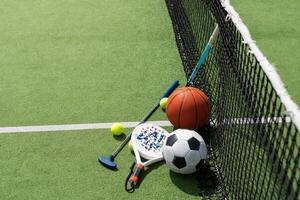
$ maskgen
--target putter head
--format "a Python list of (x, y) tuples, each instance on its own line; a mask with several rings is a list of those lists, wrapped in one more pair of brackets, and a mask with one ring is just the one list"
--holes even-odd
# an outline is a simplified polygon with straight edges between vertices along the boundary
[(109, 169), (113, 170), (117, 168), (117, 166), (115, 162), (114, 161), (114, 157), (111, 155), (107, 156), (108, 157), (104, 156), (100, 156), (98, 157), (98, 161), (104, 166)]

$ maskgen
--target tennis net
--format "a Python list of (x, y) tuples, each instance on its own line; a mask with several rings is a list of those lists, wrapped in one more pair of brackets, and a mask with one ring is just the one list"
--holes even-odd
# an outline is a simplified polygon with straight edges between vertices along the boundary
[[(242, 22), (228, 0), (166, 0), (167, 7), (171, 18), (178, 48), (187, 78), (190, 75), (214, 28), (216, 23), (219, 25), (220, 33), (216, 42), (197, 77), (193, 85), (206, 92), (210, 99), (212, 110), (210, 126), (200, 130), (209, 146), (209, 166), (199, 171), (199, 193), (203, 198), (232, 199), (300, 199), (300, 169), (299, 162), (300, 136), (299, 132), (300, 128), (299, 111), (297, 107), (289, 97), (279, 77), (273, 67), (262, 54), (251, 38), (247, 28)], [(205, 185), (204, 181), (210, 183)]]

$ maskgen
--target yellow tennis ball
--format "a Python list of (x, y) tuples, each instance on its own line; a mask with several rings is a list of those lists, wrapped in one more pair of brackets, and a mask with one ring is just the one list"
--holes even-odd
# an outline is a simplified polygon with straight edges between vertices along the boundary
[(114, 123), (111, 127), (111, 131), (113, 135), (117, 136), (122, 134), (123, 132), (124, 134), (124, 126), (120, 123)]
[(160, 106), (162, 109), (166, 109), (167, 105), (168, 98), (164, 97), (166, 98), (162, 98), (160, 101)]
[(133, 145), (131, 139), (128, 144), (128, 148), (132, 151), (133, 151)]

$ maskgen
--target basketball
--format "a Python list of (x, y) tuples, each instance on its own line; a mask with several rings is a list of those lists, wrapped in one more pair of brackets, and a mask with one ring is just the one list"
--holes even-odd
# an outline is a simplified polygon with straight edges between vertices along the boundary
[(173, 125), (176, 128), (190, 129), (193, 130), (200, 128), (208, 121), (210, 114), (210, 106), (208, 98), (205, 93), (198, 89), (193, 87), (183, 87), (176, 90), (172, 93), (168, 99), (166, 113), (169, 120)]

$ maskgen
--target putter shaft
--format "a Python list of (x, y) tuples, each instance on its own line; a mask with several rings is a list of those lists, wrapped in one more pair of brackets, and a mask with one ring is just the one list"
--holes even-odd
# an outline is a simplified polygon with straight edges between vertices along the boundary
[[(131, 138), (131, 133), (127, 135), (125, 139), (126, 140), (123, 140), (121, 144), (117, 147), (112, 154), (113, 157), (116, 157), (120, 151), (124, 148)], [(156, 104), (145, 116), (138, 125), (146, 122), (157, 109), (158, 109), (159, 105), (160, 104)]]

